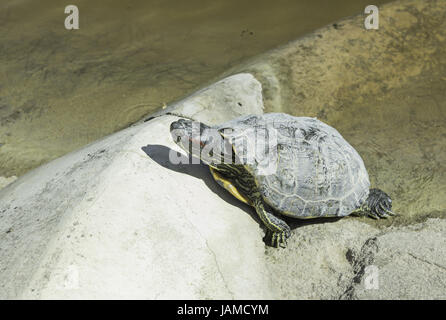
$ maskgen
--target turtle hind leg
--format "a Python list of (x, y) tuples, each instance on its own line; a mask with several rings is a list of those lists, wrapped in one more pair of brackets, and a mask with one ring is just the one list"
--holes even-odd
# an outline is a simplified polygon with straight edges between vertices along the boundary
[(286, 222), (276, 216), (272, 213), (267, 210), (264, 203), (262, 199), (255, 199), (252, 203), (259, 217), (265, 226), (267, 230), (266, 231), (265, 242), (269, 245), (273, 247), (279, 247), (285, 248), (287, 244), (287, 240), (290, 236), (291, 232), (290, 228)]
[(392, 207), (392, 201), (389, 195), (388, 195), (383, 191), (379, 189), (370, 189), (369, 195), (365, 202), (361, 208), (361, 212), (362, 211), (368, 216), (375, 219), (386, 218), (390, 216), (396, 215), (391, 211)]

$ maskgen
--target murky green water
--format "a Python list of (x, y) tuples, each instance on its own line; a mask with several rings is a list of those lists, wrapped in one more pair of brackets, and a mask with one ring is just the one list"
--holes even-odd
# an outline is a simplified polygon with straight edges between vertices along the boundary
[[(152, 111), (193, 91), (216, 77), (223, 71), (247, 58), (270, 49), (343, 17), (363, 12), (370, 0), (345, 0), (331, 1), (313, 0), (199, 1), (195, 0), (181, 1), (152, 0), (124, 1), (74, 1), (45, 0), (41, 1), (21, 0), (3, 1), (0, 5), (0, 176), (20, 175), (28, 170), (126, 126)], [(80, 29), (69, 31), (64, 28), (64, 7), (69, 4), (76, 4), (80, 12)], [(373, 1), (377, 5), (388, 1)]]

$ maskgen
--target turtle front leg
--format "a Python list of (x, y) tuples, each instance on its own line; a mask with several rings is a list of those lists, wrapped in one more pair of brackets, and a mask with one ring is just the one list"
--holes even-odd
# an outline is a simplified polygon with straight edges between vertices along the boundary
[(219, 166), (210, 170), (215, 180), (237, 198), (242, 201), (254, 207), (260, 219), (267, 229), (267, 243), (274, 247), (286, 247), (286, 239), (291, 235), (290, 228), (286, 223), (267, 209), (265, 204), (252, 175), (248, 173), (244, 167), (240, 165), (232, 165), (220, 164)]
[(287, 223), (273, 214), (266, 210), (263, 200), (257, 198), (252, 204), (256, 210), (259, 217), (267, 229), (266, 236), (266, 242), (274, 247), (279, 247), (285, 248), (287, 244), (287, 238), (289, 238), (291, 234), (290, 228)]

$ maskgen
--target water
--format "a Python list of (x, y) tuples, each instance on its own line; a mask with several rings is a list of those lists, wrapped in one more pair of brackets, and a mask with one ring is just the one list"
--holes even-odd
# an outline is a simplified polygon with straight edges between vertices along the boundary
[[(13, 0), (0, 3), (0, 176), (20, 175), (37, 166), (129, 125), (148, 113), (195, 90), (212, 80), (224, 71), (247, 58), (285, 43), (317, 28), (347, 16), (363, 12), (369, 0), (322, 1), (316, 0), (196, 1), (141, 0), (129, 2), (113, 0), (107, 1), (74, 1), (80, 12), (80, 29), (69, 31), (64, 29), (64, 8), (68, 3), (55, 0)], [(373, 1), (377, 5), (388, 1)]]

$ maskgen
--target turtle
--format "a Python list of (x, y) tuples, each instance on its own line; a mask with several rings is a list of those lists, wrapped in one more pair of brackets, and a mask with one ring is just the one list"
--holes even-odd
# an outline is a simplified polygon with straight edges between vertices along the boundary
[(215, 181), (241, 201), (253, 207), (266, 229), (265, 243), (274, 247), (286, 247), (291, 231), (283, 216), (301, 219), (328, 217), (342, 217), (354, 214), (379, 219), (395, 215), (392, 211), (392, 198), (379, 188), (370, 188), (369, 176), (361, 156), (341, 135), (336, 129), (315, 118), (309, 117), (298, 117), (283, 113), (266, 113), (260, 115), (252, 114), (239, 117), (219, 125), (211, 126), (189, 119), (182, 118), (171, 123), (170, 130), (173, 140), (179, 147), (192, 156), (198, 158), (208, 166)]

